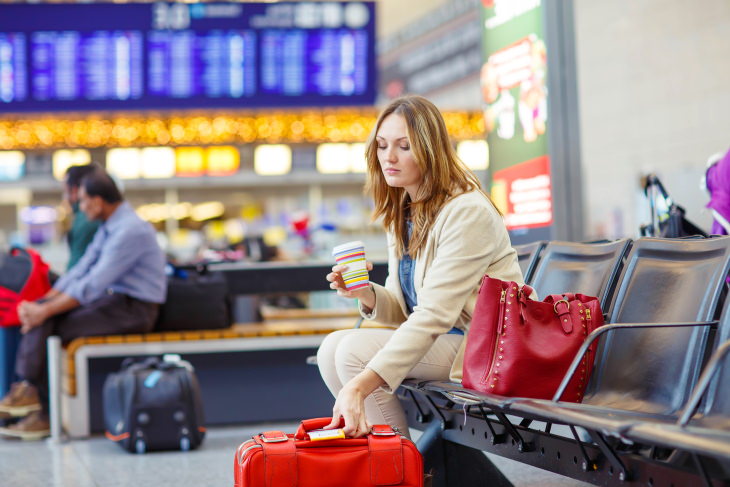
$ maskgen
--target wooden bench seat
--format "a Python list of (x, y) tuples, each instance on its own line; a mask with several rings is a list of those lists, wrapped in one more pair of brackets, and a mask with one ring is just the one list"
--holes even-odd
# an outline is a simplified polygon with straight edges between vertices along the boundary
[(309, 319), (332, 318), (352, 318), (354, 323), (360, 316), (358, 310), (354, 308), (350, 309), (310, 309), (306, 308), (288, 309), (284, 309), (262, 305), (260, 310), (263, 321), (269, 323), (276, 320)]

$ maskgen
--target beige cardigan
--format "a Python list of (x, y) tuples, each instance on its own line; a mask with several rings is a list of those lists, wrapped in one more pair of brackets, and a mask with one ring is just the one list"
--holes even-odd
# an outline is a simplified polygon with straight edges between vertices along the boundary
[[(384, 324), (398, 326), (391, 338), (367, 365), (388, 383), (383, 389), (394, 391), (407, 376), (409, 372), (431, 347), (438, 336), (447, 332), (454, 326), (467, 332), (476, 301), (480, 280), (484, 274), (507, 281), (524, 283), (516, 252), (512, 247), (501, 216), (482, 193), (475, 191), (457, 196), (445, 204), (433, 224), (422, 252), (415, 264), (414, 287), (418, 297), (418, 304), (408, 316), (398, 276), (399, 261), (396, 256), (394, 239), (388, 234), (388, 276), (384, 286), (373, 284), (376, 297), (375, 309), (368, 315), (361, 306), (362, 317)], [(450, 378), (455, 381), (461, 381), (465, 339), (452, 366)]]

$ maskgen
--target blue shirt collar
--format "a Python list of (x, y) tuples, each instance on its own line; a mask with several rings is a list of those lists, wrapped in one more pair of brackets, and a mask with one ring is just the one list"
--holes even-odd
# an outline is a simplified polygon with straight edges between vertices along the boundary
[(127, 201), (123, 201), (115, 210), (106, 221), (102, 225), (107, 232), (111, 232), (121, 225), (123, 221), (130, 212), (133, 213), (134, 211), (131, 206)]

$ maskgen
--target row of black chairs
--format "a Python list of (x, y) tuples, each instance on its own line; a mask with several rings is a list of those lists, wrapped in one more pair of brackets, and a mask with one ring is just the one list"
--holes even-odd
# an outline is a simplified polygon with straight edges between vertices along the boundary
[[(434, 486), (456, 485), (444, 465), (450, 443), (490, 452), (596, 485), (630, 485), (678, 487), (682, 485), (730, 486), (730, 299), (725, 299), (730, 261), (730, 237), (666, 239), (646, 238), (593, 243), (541, 242), (517, 249), (526, 281), (542, 296), (572, 291), (598, 296), (608, 324), (589, 336), (552, 401), (479, 394), (453, 382), (407, 382), (397, 391), (407, 411), (410, 426), (423, 431), (418, 446), (436, 473)], [(577, 369), (588, 346), (598, 343), (595, 367), (582, 403), (558, 402), (572, 372)], [(503, 477), (497, 484), (506, 485)]]

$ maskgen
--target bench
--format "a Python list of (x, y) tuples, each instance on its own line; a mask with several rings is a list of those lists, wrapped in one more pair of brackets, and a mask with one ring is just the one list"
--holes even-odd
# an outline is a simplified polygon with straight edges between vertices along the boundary
[[(418, 445), (426, 455), (426, 461), (443, 474), (435, 476), (434, 485), (448, 485), (443, 466), (445, 441), (491, 452), (544, 469), (597, 485), (726, 485), (730, 477), (730, 466), (727, 461), (718, 468), (706, 468), (707, 459), (699, 460), (700, 452), (715, 459), (730, 457), (730, 439), (726, 432), (710, 432), (706, 424), (730, 424), (727, 409), (728, 385), (715, 387), (709, 398), (721, 398), (714, 409), (705, 407), (702, 413), (713, 414), (713, 421), (703, 423), (703, 414), (693, 420), (696, 427), (706, 426), (701, 433), (692, 435), (693, 427), (684, 428), (682, 437), (670, 428), (661, 433), (666, 424), (674, 422), (685, 407), (691, 390), (697, 383), (700, 369), (714, 346), (713, 333), (728, 337), (727, 311), (719, 325), (713, 318), (718, 315), (730, 263), (730, 237), (700, 240), (639, 239), (627, 258), (614, 292), (608, 283), (607, 297), (612, 294), (608, 326), (595, 332), (593, 338), (600, 339), (596, 367), (583, 402), (579, 404), (558, 402), (559, 390), (553, 401), (518, 398), (506, 398), (469, 391), (458, 384), (443, 382), (406, 383), (398, 392), (405, 406), (410, 425), (425, 432)], [(694, 462), (681, 461), (677, 452), (683, 449), (695, 453)], [(540, 267), (550, 265), (544, 251), (533, 276), (540, 277)], [(703, 449), (696, 444), (711, 436), (715, 444)], [(577, 271), (572, 280), (577, 283), (586, 276)], [(540, 296), (554, 293), (542, 291), (536, 281), (535, 286)], [(563, 292), (585, 289), (568, 287)], [(558, 431), (554, 424), (566, 425)], [(574, 368), (581, 359), (576, 356)]]

